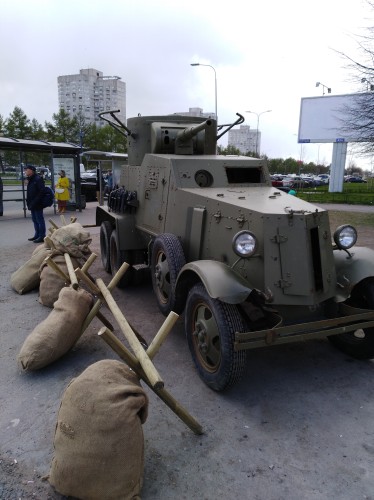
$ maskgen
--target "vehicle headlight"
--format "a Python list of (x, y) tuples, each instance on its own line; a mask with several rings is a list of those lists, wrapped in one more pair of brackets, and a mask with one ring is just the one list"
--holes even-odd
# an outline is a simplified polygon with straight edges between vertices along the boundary
[(356, 243), (357, 239), (357, 231), (353, 226), (349, 225), (344, 225), (337, 228), (334, 233), (334, 239), (335, 243), (339, 249), (348, 249), (352, 247)]
[(233, 243), (233, 249), (235, 253), (241, 257), (249, 257), (253, 255), (257, 249), (257, 240), (254, 234), (248, 231), (241, 231), (234, 236)]

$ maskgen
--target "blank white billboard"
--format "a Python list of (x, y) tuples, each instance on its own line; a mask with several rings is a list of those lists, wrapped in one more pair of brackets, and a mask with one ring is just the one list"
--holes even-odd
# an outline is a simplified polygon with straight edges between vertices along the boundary
[[(348, 110), (351, 110), (359, 106), (363, 99), (368, 98), (368, 94), (362, 93), (360, 94), (351, 94), (302, 98), (300, 111), (298, 141), (300, 143), (322, 143), (345, 142), (354, 142), (363, 141), (362, 136), (359, 140), (353, 131), (348, 130)], [(363, 135), (361, 130), (360, 135)]]

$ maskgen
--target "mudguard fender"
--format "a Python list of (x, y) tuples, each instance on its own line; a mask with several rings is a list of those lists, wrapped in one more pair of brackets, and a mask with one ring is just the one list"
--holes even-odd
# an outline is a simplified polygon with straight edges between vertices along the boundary
[(334, 251), (334, 255), (337, 281), (338, 288), (337, 299), (339, 301), (344, 300), (348, 298), (354, 286), (365, 278), (370, 277), (374, 277), (374, 250), (364, 247), (355, 247), (350, 250), (350, 255), (344, 251)]
[(178, 294), (186, 297), (188, 290), (195, 282), (200, 281), (203, 283), (209, 295), (224, 302), (231, 304), (238, 304), (244, 301), (248, 296), (252, 290), (246, 280), (232, 269), (222, 262), (210, 260), (200, 260), (188, 263), (181, 269), (177, 279), (176, 290)]

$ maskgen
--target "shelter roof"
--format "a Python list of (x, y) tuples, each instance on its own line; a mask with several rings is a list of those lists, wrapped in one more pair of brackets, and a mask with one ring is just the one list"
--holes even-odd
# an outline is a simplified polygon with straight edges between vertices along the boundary
[(7, 150), (30, 151), (48, 151), (54, 154), (75, 154), (80, 153), (81, 149), (79, 145), (70, 143), (64, 143), (43, 141), (39, 141), (24, 139), (17, 139), (6, 137), (0, 137), (0, 150)]

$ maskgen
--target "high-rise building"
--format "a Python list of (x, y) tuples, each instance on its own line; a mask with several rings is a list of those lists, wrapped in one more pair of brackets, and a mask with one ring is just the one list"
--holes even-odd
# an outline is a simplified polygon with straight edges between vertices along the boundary
[(249, 152), (253, 152), (260, 151), (261, 135), (260, 131), (250, 129), (250, 126), (246, 125), (240, 125), (240, 129), (233, 129), (229, 130), (228, 135), (228, 145), (239, 149), (241, 153), (245, 154)]
[(82, 115), (87, 123), (93, 123), (100, 127), (107, 123), (98, 116), (100, 112), (111, 110), (121, 110), (115, 115), (124, 123), (126, 123), (126, 84), (117, 76), (103, 76), (102, 72), (92, 68), (87, 69), (81, 69), (79, 74), (58, 76), (58, 97), (60, 109), (64, 109), (72, 118), (78, 114)]
[(178, 112), (174, 114), (185, 116), (204, 117), (208, 119), (209, 118), (214, 118), (215, 116), (214, 112), (207, 113), (207, 112), (204, 113), (202, 108), (198, 107), (193, 107), (188, 109), (190, 110), (187, 112)]

